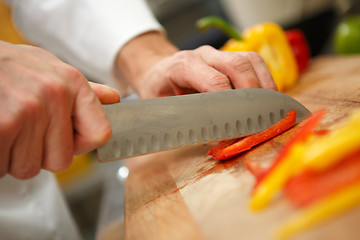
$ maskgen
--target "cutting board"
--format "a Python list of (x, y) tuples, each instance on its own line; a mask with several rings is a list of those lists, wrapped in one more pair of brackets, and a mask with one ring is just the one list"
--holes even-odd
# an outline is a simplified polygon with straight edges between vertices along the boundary
[[(282, 223), (295, 214), (296, 210), (281, 195), (264, 211), (257, 213), (252, 212), (248, 207), (249, 199), (254, 182), (254, 178), (244, 166), (244, 160), (257, 162), (263, 165), (269, 165), (279, 149), (289, 138), (297, 127), (229, 161), (219, 162), (206, 155), (209, 145), (196, 146), (174, 150), (128, 159), (127, 163), (130, 173), (126, 183), (125, 198), (125, 239), (157, 240), (164, 239), (168, 240), (183, 239), (227, 239), (248, 239), (261, 240), (272, 239), (274, 232)], [(311, 111), (326, 108), (327, 115), (320, 128), (333, 128), (347, 117), (352, 110), (360, 107), (360, 56), (340, 57), (324, 56), (313, 60), (311, 67), (300, 79), (298, 85), (286, 94), (293, 97), (303, 104)], [(291, 239), (348, 239), (360, 239), (360, 229), (358, 225), (360, 218), (360, 207)]]

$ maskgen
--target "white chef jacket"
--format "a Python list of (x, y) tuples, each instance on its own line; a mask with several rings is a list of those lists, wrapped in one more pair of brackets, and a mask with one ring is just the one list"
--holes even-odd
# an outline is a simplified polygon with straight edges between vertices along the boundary
[[(52, 52), (63, 60), (76, 67), (90, 78), (96, 81), (113, 85), (113, 70), (114, 60), (119, 49), (131, 39), (139, 34), (152, 30), (161, 30), (161, 27), (147, 7), (145, 0), (6, 0), (12, 6), (14, 21), (25, 37), (34, 43)], [(76, 240), (80, 237), (66, 206), (65, 202), (51, 173), (43, 171), (37, 177), (24, 181), (17, 180), (8, 175), (0, 180), (0, 239), (9, 240), (25, 239), (32, 240), (52, 239), (61, 240)]]
[(0, 240), (64, 240), (66, 239), (77, 240), (81, 239), (79, 232), (71, 216), (56, 181), (51, 173), (47, 171), (43, 171), (36, 177), (26, 181), (18, 180), (9, 175), (0, 180)]

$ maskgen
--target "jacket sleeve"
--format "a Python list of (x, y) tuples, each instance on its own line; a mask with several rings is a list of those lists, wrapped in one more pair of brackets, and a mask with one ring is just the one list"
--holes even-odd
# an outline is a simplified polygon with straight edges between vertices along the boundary
[(131, 39), (142, 33), (153, 30), (162, 30), (161, 25), (157, 21), (146, 4), (145, 0), (34, 0), (6, 0), (11, 4), (13, 11), (13, 17), (17, 26), (27, 39), (35, 44), (44, 48), (52, 52), (63, 60), (76, 67), (92, 80), (113, 85), (114, 76), (113, 71), (114, 60), (119, 50)]

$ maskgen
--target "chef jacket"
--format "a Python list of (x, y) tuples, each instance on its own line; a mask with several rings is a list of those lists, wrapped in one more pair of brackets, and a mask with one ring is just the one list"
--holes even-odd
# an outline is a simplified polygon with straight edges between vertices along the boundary
[(14, 19), (16, 24), (23, 34), (33, 43), (50, 51), (68, 63), (76, 67), (90, 79), (95, 81), (112, 85), (114, 81), (113, 72), (114, 60), (119, 50), (123, 46), (131, 39), (145, 32), (153, 30), (162, 30), (161, 26), (154, 17), (146, 4), (145, 0), (34, 0), (5, 0), (12, 5)]
[[(114, 85), (113, 67), (115, 58), (119, 50), (131, 39), (145, 32), (153, 30), (163, 30), (154, 17), (146, 4), (145, 0), (12, 0), (6, 0), (12, 7), (14, 21), (25, 37), (33, 43), (50, 51), (66, 62), (76, 67), (90, 79), (110, 85)], [(52, 174), (46, 171), (41, 171), (40, 175), (28, 180), (18, 180), (10, 176), (0, 178), (0, 239), (13, 240), (19, 239), (38, 240), (44, 239), (69, 240), (81, 239), (79, 233), (68, 210), (60, 190)]]

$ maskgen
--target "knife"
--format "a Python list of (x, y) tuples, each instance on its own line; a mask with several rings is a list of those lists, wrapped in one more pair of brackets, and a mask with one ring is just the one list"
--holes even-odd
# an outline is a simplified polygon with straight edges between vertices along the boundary
[(109, 141), (97, 149), (98, 157), (100, 162), (105, 162), (124, 159), (134, 156), (193, 145), (208, 143), (233, 138), (239, 138), (259, 132), (269, 127), (283, 118), (288, 111), (297, 110), (296, 123), (302, 120), (311, 112), (303, 105), (287, 95), (273, 90), (257, 88), (238, 89), (215, 92), (201, 93), (144, 100), (135, 100), (108, 105), (103, 105), (111, 125), (113, 134)]

